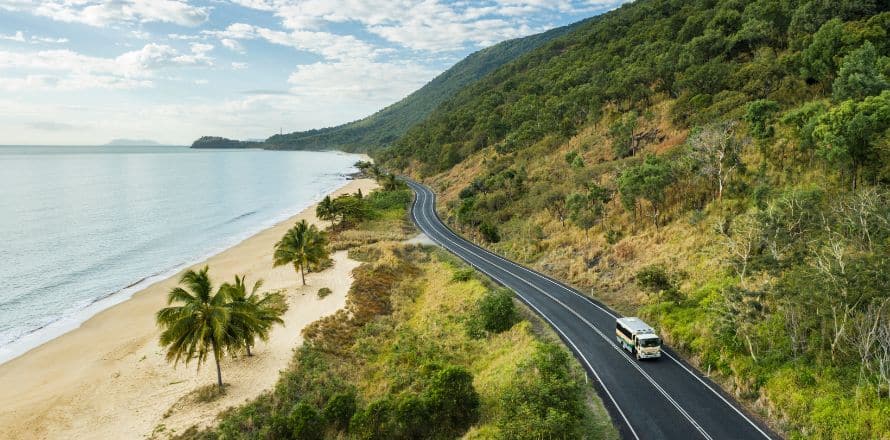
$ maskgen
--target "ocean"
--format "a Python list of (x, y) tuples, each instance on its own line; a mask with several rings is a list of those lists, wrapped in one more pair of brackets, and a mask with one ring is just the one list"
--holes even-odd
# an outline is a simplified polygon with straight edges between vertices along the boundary
[(129, 298), (134, 292), (227, 248), (295, 214), (345, 183), (360, 156), (334, 152), (279, 152), (256, 150), (194, 150), (183, 147), (146, 147), (0, 146), (0, 364), (76, 327), (95, 313)]

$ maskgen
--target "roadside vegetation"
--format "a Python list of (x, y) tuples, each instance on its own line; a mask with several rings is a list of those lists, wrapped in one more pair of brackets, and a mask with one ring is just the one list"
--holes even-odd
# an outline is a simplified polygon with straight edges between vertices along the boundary
[(791, 438), (873, 439), (890, 437), (890, 134), (890, 44), (890, 13), (885, 2), (797, 0), (778, 2), (639, 0), (600, 17), (501, 68), (456, 95), (377, 157), (384, 165), (427, 180), (440, 195), (440, 212), (453, 227), (505, 254), (576, 285), (629, 314), (639, 314), (656, 325), (670, 343)]
[(407, 215), (411, 192), (401, 185), (362, 196), (348, 195), (363, 202), (365, 216), (348, 226), (338, 221), (330, 227), (332, 246), (349, 249), (350, 256), (364, 262), (354, 273), (346, 308), (303, 329), (304, 342), (272, 391), (220, 415), (219, 425), (206, 429), (193, 428), (177, 437), (184, 439), (314, 439), (503, 438), (507, 439), (568, 438), (614, 439), (618, 436), (604, 408), (586, 383), (584, 371), (539, 320), (515, 304), (510, 291), (500, 289), (442, 250), (372, 237), (379, 231), (389, 231), (401, 240), (414, 233)]

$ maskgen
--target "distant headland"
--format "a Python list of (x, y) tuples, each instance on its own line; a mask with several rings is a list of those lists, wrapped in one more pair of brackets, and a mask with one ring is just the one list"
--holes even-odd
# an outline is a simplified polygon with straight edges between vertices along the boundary
[(191, 148), (200, 149), (232, 149), (255, 148), (263, 148), (265, 142), (259, 141), (243, 141), (214, 136), (203, 136), (192, 143)]

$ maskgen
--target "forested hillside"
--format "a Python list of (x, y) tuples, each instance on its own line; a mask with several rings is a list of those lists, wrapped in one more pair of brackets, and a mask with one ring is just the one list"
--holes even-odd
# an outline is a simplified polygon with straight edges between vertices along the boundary
[(890, 438), (890, 107), (890, 4), (885, 0), (763, 0), (748, 2), (725, 0), (639, 0), (593, 20), (502, 67), (456, 94), (377, 157), (385, 165), (423, 178), (440, 192), (440, 211), (450, 224), (505, 254), (581, 287), (626, 313), (640, 314), (658, 326), (670, 343), (791, 438)]
[(423, 87), (401, 100), (363, 119), (338, 126), (273, 136), (266, 140), (268, 149), (284, 149), (317, 150), (336, 149), (353, 152), (363, 152), (390, 144), (403, 135), (412, 126), (425, 119), (436, 107), (462, 89), (495, 69), (555, 38), (562, 36), (583, 22), (558, 28), (539, 34), (503, 42), (481, 50), (469, 56), (435, 78)]

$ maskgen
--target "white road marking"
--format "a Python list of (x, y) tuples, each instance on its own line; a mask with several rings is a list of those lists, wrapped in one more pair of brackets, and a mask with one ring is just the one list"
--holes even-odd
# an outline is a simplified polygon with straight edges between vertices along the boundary
[[(546, 276), (538, 273), (490, 251), (486, 249), (478, 247), (484, 252), (496, 258), (528, 273), (539, 277), (567, 292), (583, 299), (598, 309), (614, 318), (620, 317), (601, 306), (589, 298)], [(742, 411), (729, 401), (721, 394), (681, 362), (669, 354), (665, 352), (668, 357), (685, 371), (692, 376), (744, 419), (762, 435), (766, 438), (771, 440), (773, 439)], [(435, 194), (429, 191), (429, 192), (435, 200)], [(540, 291), (536, 286), (531, 286)], [(478, 255), (477, 257), (483, 258)]]

